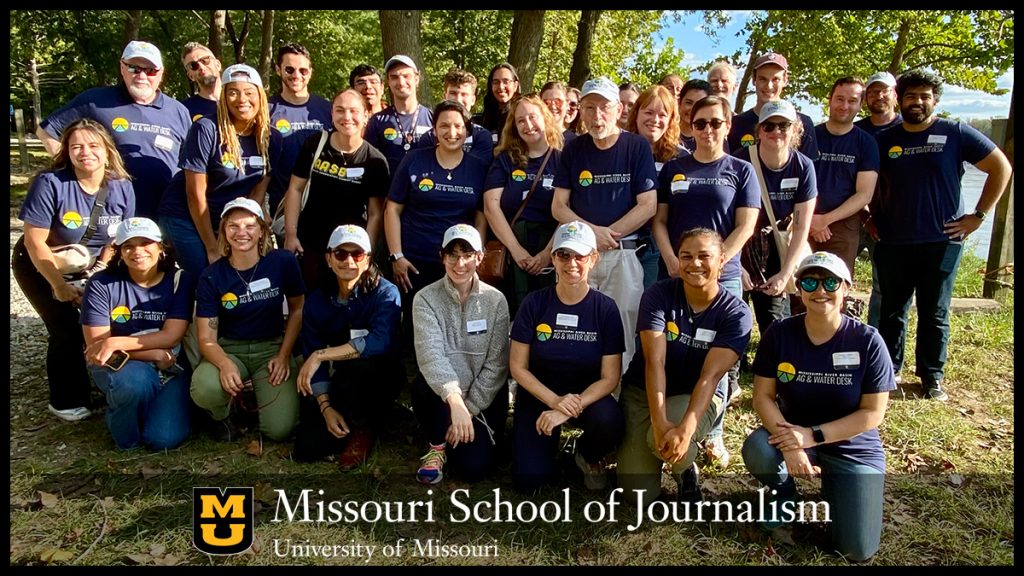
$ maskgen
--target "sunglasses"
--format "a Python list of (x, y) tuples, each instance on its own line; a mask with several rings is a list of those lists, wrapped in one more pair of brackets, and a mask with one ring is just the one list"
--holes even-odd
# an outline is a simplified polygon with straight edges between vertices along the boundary
[(159, 74), (160, 69), (156, 68), (139, 66), (131, 64), (125, 62), (124, 64), (128, 72), (133, 75), (141, 73), (151, 77)]
[(565, 100), (554, 98), (550, 98), (548, 99), (543, 99), (543, 102), (548, 105), (556, 105), (560, 107), (566, 104)]
[(309, 68), (302, 67), (297, 69), (291, 66), (287, 66), (283, 68), (287, 75), (292, 75), (296, 73), (296, 70), (302, 76), (308, 76), (311, 71)]
[(798, 284), (802, 291), (809, 293), (815, 292), (820, 284), (826, 292), (831, 293), (837, 291), (842, 284), (842, 280), (836, 277), (830, 276), (823, 279), (814, 278), (809, 276), (799, 279)]
[(578, 254), (574, 252), (566, 250), (556, 250), (553, 254), (555, 258), (561, 261), (566, 262), (573, 260), (577, 262), (582, 262), (586, 260), (590, 257), (590, 254)]
[(350, 251), (342, 248), (336, 248), (331, 251), (335, 259), (342, 262), (351, 257), (354, 262), (357, 263), (362, 262), (366, 256), (366, 252), (360, 249)]
[(190, 71), (198, 71), (201, 66), (208, 66), (212, 60), (212, 56), (209, 55), (187, 63), (187, 66)]
[(579, 108), (579, 103), (575, 101), (570, 101), (566, 104), (570, 110), (575, 110)]
[(773, 132), (777, 127), (781, 133), (785, 133), (789, 130), (792, 125), (792, 122), (785, 121), (781, 122), (775, 122), (765, 121), (760, 124), (761, 128), (764, 132), (769, 133)]
[(710, 120), (703, 119), (699, 119), (692, 122), (692, 125), (696, 130), (701, 131), (705, 130), (709, 123), (713, 130), (718, 130), (726, 123), (725, 120), (715, 118)]

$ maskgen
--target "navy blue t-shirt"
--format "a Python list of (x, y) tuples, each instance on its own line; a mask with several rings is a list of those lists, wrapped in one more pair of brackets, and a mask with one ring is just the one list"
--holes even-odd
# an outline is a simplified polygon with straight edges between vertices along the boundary
[(289, 183), (293, 168), (302, 145), (313, 135), (332, 128), (332, 103), (319, 96), (310, 94), (306, 103), (299, 105), (290, 104), (278, 94), (268, 99), (271, 126), (281, 135), (283, 142), (281, 155), (272, 167), (271, 180), (268, 187), (269, 206), (275, 210), (282, 199)]
[[(692, 156), (677, 157), (665, 165), (659, 176), (658, 203), (668, 205), (669, 212), (667, 227), (671, 244), (675, 249), (682, 233), (696, 227), (705, 227), (713, 229), (726, 239), (736, 227), (736, 209), (741, 208), (761, 209), (760, 187), (752, 166), (747, 162), (731, 156), (725, 156), (711, 163), (702, 163)], [(740, 257), (738, 253), (723, 266), (721, 280), (740, 278)]]
[[(777, 170), (769, 168), (761, 157), (762, 171), (775, 218), (780, 222), (793, 213), (795, 205), (817, 197), (817, 178), (813, 162), (804, 153), (791, 151), (787, 163), (781, 168)], [(743, 148), (735, 151), (734, 156), (746, 162), (750, 162), (750, 148)], [(766, 210), (761, 210), (758, 222), (758, 228), (770, 225), (769, 224)]]
[(371, 117), (364, 131), (365, 139), (382, 153), (387, 159), (391, 173), (395, 174), (399, 164), (406, 155), (410, 149), (419, 147), (418, 142), (433, 126), (433, 118), (431, 110), (419, 104), (415, 113), (405, 114), (398, 113), (393, 106), (379, 111)]
[(178, 286), (175, 290), (175, 272), (166, 272), (159, 283), (149, 288), (143, 287), (131, 280), (129, 273), (123, 265), (100, 272), (92, 277), (86, 286), (82, 301), (81, 325), (98, 327), (109, 326), (111, 336), (120, 337), (161, 330), (166, 320), (176, 319), (191, 322), (194, 304), (196, 284), (195, 277), (185, 271), (179, 271)]
[[(229, 158), (220, 141), (215, 118), (202, 118), (193, 124), (183, 150), (180, 165), (182, 169), (171, 182), (161, 204), (161, 215), (191, 220), (188, 208), (184, 170), (206, 174), (207, 178), (206, 200), (214, 231), (219, 224), (221, 211), (226, 203), (237, 197), (247, 197), (264, 175), (263, 160), (259, 153), (255, 135), (240, 136), (239, 140), (245, 172), (239, 170), (235, 159)], [(278, 169), (277, 162), (281, 154), (282, 141), (279, 133), (271, 129), (268, 152), (271, 172)]]
[(451, 171), (444, 168), (437, 162), (434, 149), (419, 149), (410, 151), (399, 165), (393, 177), (388, 199), (404, 206), (400, 219), (402, 248), (403, 254), (413, 262), (436, 262), (445, 230), (455, 224), (462, 223), (475, 225), (476, 213), (482, 209), (482, 197), (488, 164), (470, 155), (464, 155), (461, 163)]
[[(735, 156), (742, 148), (746, 148), (754, 144), (757, 137), (756, 132), (756, 126), (758, 122), (758, 118), (754, 110), (750, 109), (740, 114), (734, 115), (732, 119), (732, 127), (727, 139), (727, 149)], [(810, 117), (798, 111), (797, 116), (803, 126), (803, 136), (798, 150), (810, 159), (815, 160), (818, 156), (818, 148), (815, 136), (814, 124)]]
[[(805, 326), (805, 313), (773, 322), (762, 337), (753, 366), (754, 375), (775, 380), (778, 407), (788, 423), (806, 427), (832, 422), (859, 410), (862, 395), (891, 391), (896, 388), (891, 360), (885, 343), (876, 329), (843, 315), (838, 332), (827, 342), (817, 346), (810, 341)], [(885, 457), (877, 427), (851, 438), (816, 447), (817, 452), (846, 457), (885, 472)]]
[[(502, 189), (500, 205), (506, 220), (510, 222), (533, 185), (544, 156), (529, 159), (525, 168), (515, 165), (508, 152), (502, 152), (491, 164), (484, 187), (485, 191), (496, 188)], [(551, 207), (554, 191), (553, 182), (560, 156), (560, 150), (552, 150), (541, 179), (520, 217), (523, 222), (553, 223), (554, 219), (551, 213)]]
[(872, 136), (855, 126), (846, 134), (838, 136), (832, 134), (824, 123), (815, 127), (819, 153), (819, 158), (815, 163), (818, 198), (815, 208), (815, 213), (824, 214), (834, 210), (856, 193), (856, 179), (859, 172), (877, 172), (879, 168), (879, 161), (877, 144)]
[(539, 381), (558, 395), (569, 393), (579, 394), (601, 378), (601, 363), (604, 356), (620, 354), (625, 350), (624, 332), (618, 308), (612, 298), (594, 289), (589, 290), (583, 300), (573, 305), (564, 304), (558, 297), (554, 285), (528, 294), (519, 308), (511, 329), (511, 340), (529, 345), (529, 370)]
[(570, 129), (565, 129), (563, 132), (563, 147), (573, 140), (577, 138), (578, 134), (574, 130)]
[(554, 180), (554, 187), (570, 189), (569, 206), (581, 219), (598, 226), (610, 226), (637, 205), (636, 198), (639, 194), (656, 189), (657, 175), (650, 146), (643, 137), (629, 132), (621, 131), (614, 146), (607, 150), (599, 150), (589, 134), (580, 135), (563, 149)]
[[(468, 154), (476, 157), (490, 164), (494, 157), (493, 151), (494, 145), (491, 132), (476, 123), (470, 123), (471, 131), (463, 145), (463, 151)], [(432, 128), (414, 143), (414, 148), (433, 148), (437, 145), (433, 128)]]
[(891, 122), (881, 126), (877, 126), (872, 123), (870, 117), (866, 117), (859, 120), (854, 123), (855, 126), (863, 130), (873, 137), (877, 138), (877, 135), (881, 132), (889, 129), (902, 123), (903, 120), (901, 115), (897, 114)]
[[(51, 231), (45, 243), (50, 247), (80, 242), (86, 231), (95, 201), (95, 195), (85, 194), (78, 182), (72, 168), (55, 171), (42, 172), (33, 180), (19, 213), (19, 218), (28, 224)], [(108, 191), (104, 209), (98, 217), (97, 229), (86, 245), (93, 257), (98, 256), (101, 249), (113, 240), (118, 225), (122, 220), (134, 216), (136, 205), (131, 181), (108, 179), (106, 184)]]
[(965, 213), (961, 185), (965, 161), (975, 165), (986, 157), (995, 149), (995, 145), (986, 137), (968, 124), (939, 118), (927, 129), (921, 132), (912, 133), (899, 126), (880, 133), (877, 138), (880, 157), (880, 180), (872, 211), (882, 241), (894, 244), (910, 244), (949, 241), (944, 231), (944, 224), (961, 217)]
[(136, 104), (123, 85), (90, 89), (81, 93), (42, 122), (41, 127), (52, 137), (59, 140), (60, 135), (67, 126), (80, 118), (92, 118), (108, 129), (124, 161), (126, 169), (132, 177), (136, 201), (136, 215), (156, 219), (161, 196), (178, 167), (179, 154), (192, 122), (188, 110), (179, 102), (159, 91), (153, 103), (144, 105)]
[(274, 249), (263, 256), (254, 267), (247, 270), (237, 270), (232, 267), (227, 257), (221, 258), (202, 271), (198, 282), (196, 316), (200, 318), (219, 318), (218, 337), (242, 340), (269, 340), (283, 336), (285, 323), (283, 313), (285, 297), (303, 296), (305, 289), (298, 263), (294, 254), (286, 250)]
[[(683, 281), (678, 278), (669, 278), (655, 283), (643, 293), (638, 313), (637, 334), (643, 331), (664, 332), (666, 342), (665, 371), (666, 396), (691, 394), (699, 380), (710, 348), (728, 348), (742, 356), (750, 338), (753, 318), (750, 309), (742, 300), (720, 286), (718, 293), (709, 306), (699, 313), (694, 313), (686, 300)], [(640, 352), (643, 345), (639, 345), (623, 378), (623, 384), (645, 388), (646, 384), (644, 354)]]
[(197, 121), (201, 118), (206, 117), (216, 120), (218, 104), (216, 100), (212, 100), (205, 98), (198, 94), (195, 94), (181, 101), (188, 111), (193, 122)]

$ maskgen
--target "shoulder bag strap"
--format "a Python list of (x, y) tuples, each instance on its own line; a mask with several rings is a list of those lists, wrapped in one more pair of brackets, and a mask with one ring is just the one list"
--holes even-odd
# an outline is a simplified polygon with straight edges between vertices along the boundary
[(784, 260), (784, 256), (787, 248), (783, 243), (780, 231), (777, 224), (762, 170), (761, 164), (759, 158), (758, 146), (756, 143), (749, 148), (750, 152), (751, 161), (761, 189), (762, 203), (765, 208), (769, 222), (772, 228), (777, 249), (780, 256), (780, 260)]
[(108, 185), (105, 183), (96, 193), (94, 205), (90, 213), (89, 223), (85, 232), (79, 242), (80, 244), (85, 245), (95, 234), (98, 228), (98, 221), (104, 209), (108, 193)]
[[(316, 150), (313, 156), (310, 171), (307, 178), (307, 182), (303, 190), (300, 206), (300, 212), (303, 210), (307, 201), (311, 180), (315, 165), (324, 148), (328, 138), (329, 132), (325, 130), (321, 130), (321, 137)], [(284, 211), (285, 200), (283, 197), (275, 212), (274, 219), (277, 219)]]
[(553, 149), (550, 146), (543, 160), (527, 195), (523, 200), (520, 205), (512, 220), (510, 221), (509, 226), (512, 227), (519, 218), (524, 210), (529, 200), (532, 196), (537, 188), (539, 183), (543, 178), (544, 169), (552, 153)]

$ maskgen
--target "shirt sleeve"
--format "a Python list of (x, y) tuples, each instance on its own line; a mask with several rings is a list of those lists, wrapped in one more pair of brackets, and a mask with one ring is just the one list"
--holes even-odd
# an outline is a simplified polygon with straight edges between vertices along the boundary
[[(319, 144), (321, 133), (316, 133), (305, 140), (297, 155), (292, 171), (292, 175), (306, 180), (310, 177), (314, 159), (313, 157)], [(325, 148), (328, 145), (325, 141)]]
[(801, 167), (799, 191), (799, 198), (795, 198), (794, 203), (801, 203), (817, 197), (818, 193), (816, 172), (814, 164), (810, 159), (805, 156), (803, 157), (798, 157)]
[(213, 263), (203, 272), (198, 280), (196, 294), (196, 316), (200, 318), (218, 318), (220, 308), (219, 296), (216, 288), (213, 283), (214, 277), (211, 268), (217, 264)]
[[(639, 307), (636, 328), (637, 333), (644, 331), (664, 332), (666, 326), (665, 313), (665, 303), (664, 301), (665, 285), (659, 282), (644, 291)], [(674, 281), (666, 284), (671, 285)]]
[(751, 164), (744, 162), (737, 174), (738, 179), (737, 184), (737, 199), (736, 206), (739, 207), (761, 208), (761, 195), (760, 184)]
[(75, 121), (87, 116), (89, 101), (88, 90), (79, 94), (64, 106), (51, 113), (40, 125), (48, 135), (58, 140), (66, 127)]
[(384, 198), (387, 196), (391, 180), (390, 175), (390, 169), (386, 159), (381, 153), (374, 148), (372, 148), (365, 168), (367, 177), (365, 181), (368, 183), (368, 196), (373, 197)]
[(395, 173), (392, 178), (389, 193), (387, 199), (402, 205), (407, 204), (410, 184), (409, 175), (409, 170), (412, 154), (406, 154), (395, 170)]
[(401, 313), (401, 304), (399, 290), (394, 284), (381, 282), (374, 294), (368, 317), (368, 333), (363, 339), (363, 348), (359, 353), (364, 357), (371, 357), (383, 354), (393, 349), (397, 337)]
[(780, 336), (779, 335), (781, 323), (775, 321), (766, 331), (760, 341), (752, 368), (754, 375), (766, 378), (776, 379), (779, 354), (777, 340)]
[[(309, 358), (316, 351), (327, 347), (327, 343), (323, 336), (323, 323), (331, 320), (332, 316), (329, 311), (324, 308), (325, 299), (321, 291), (316, 290), (305, 299), (303, 307), (303, 322), (300, 334), (300, 343), (304, 358)], [(328, 368), (329, 362), (321, 362), (318, 368), (311, 377), (311, 386), (314, 396), (327, 393), (329, 389), (329, 372)]]
[(727, 313), (722, 319), (710, 347), (727, 348), (742, 356), (745, 352), (751, 335), (752, 325), (752, 315), (748, 306), (738, 299), (729, 305)]
[[(503, 190), (508, 180), (509, 176), (506, 164), (507, 155), (503, 153), (492, 162), (488, 170), (484, 186), (484, 191), (497, 188)], [(542, 177), (540, 174), (538, 177)]]
[(857, 172), (873, 171), (877, 173), (880, 169), (880, 161), (878, 149), (876, 141), (867, 133), (862, 131), (859, 148)]
[(611, 297), (604, 298), (600, 311), (601, 317), (600, 324), (601, 352), (602, 356), (606, 356), (624, 353), (626, 346), (626, 337), (617, 305)]
[(213, 152), (217, 149), (216, 127), (208, 118), (203, 118), (193, 124), (189, 130), (184, 146), (181, 152), (180, 168), (198, 173), (207, 173)]
[(512, 324), (510, 338), (514, 341), (529, 345), (532, 343), (536, 324), (536, 317), (540, 292), (530, 292), (525, 298), (522, 303)]
[(285, 296), (290, 298), (305, 295), (306, 289), (300, 268), (296, 257), (292, 252), (285, 250), (277, 250), (280, 256)]
[(996, 147), (994, 143), (986, 136), (969, 124), (963, 122), (959, 122), (962, 139), (961, 146), (962, 159), (972, 164), (976, 164), (989, 155)]
[(49, 229), (52, 225), (56, 210), (57, 179), (53, 173), (45, 172), (35, 178), (30, 186), (24, 202), (19, 213), (19, 218), (28, 224), (41, 228)]
[(424, 297), (426, 288), (418, 292), (414, 297), (412, 308), (413, 313), (414, 346), (418, 366), (427, 384), (444, 402), (451, 393), (462, 395), (458, 375), (446, 355), (444, 349), (445, 336), (438, 315), (432, 308), (431, 303)]
[(91, 281), (87, 283), (82, 298), (80, 323), (84, 326), (105, 327), (110, 327), (109, 285), (107, 280), (111, 272), (103, 271)]
[(808, 157), (812, 162), (818, 160), (819, 156), (819, 150), (817, 144), (816, 136), (813, 123), (809, 116), (800, 113), (799, 117), (803, 125), (804, 131), (803, 139), (799, 147), (799, 151)]
[(573, 161), (574, 152), (578, 146), (569, 144), (562, 150), (557, 167), (554, 173), (553, 184), (554, 188), (563, 188), (571, 190), (570, 177), (570, 173)]
[(865, 367), (864, 378), (861, 384), (862, 394), (870, 394), (891, 391), (896, 389), (895, 375), (888, 349), (878, 331), (870, 327), (866, 327), (868, 332), (868, 340), (865, 350)]
[(176, 270), (174, 274), (178, 274), (178, 284), (177, 289), (173, 290), (171, 302), (167, 312), (166, 319), (176, 319), (185, 320), (188, 322), (192, 322), (195, 299), (196, 287), (196, 278), (187, 271), (181, 270)]
[(657, 171), (652, 150), (645, 142), (638, 138), (634, 140), (634, 145), (637, 151), (637, 164), (634, 172), (631, 178), (631, 182), (634, 196), (657, 189)]

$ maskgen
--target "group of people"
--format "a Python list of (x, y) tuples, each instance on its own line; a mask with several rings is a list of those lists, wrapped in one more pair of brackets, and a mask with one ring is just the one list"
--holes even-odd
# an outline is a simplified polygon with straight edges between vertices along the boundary
[[(11, 258), (16, 280), (48, 328), (49, 411), (69, 422), (90, 416), (90, 376), (107, 398), (106, 420), (117, 447), (173, 448), (191, 434), (193, 405), (201, 409), (202, 426), (220, 439), (236, 435), (230, 413), (253, 403), (263, 435), (276, 440), (295, 439), (294, 459), (307, 462), (333, 455), (344, 470), (361, 465), (388, 423), (394, 401), (408, 384), (402, 354), (413, 354), (412, 406), (428, 445), (415, 478), (433, 485), (453, 470), (470, 482), (484, 478), (505, 448), (511, 382), (515, 382), (511, 443), (513, 483), (530, 493), (555, 479), (561, 427), (582, 428), (574, 459), (588, 489), (604, 489), (613, 460), (619, 485), (651, 499), (660, 493), (662, 466), (670, 468), (681, 500), (702, 499), (696, 457), (701, 449), (724, 466), (730, 456), (722, 441), (725, 408), (739, 391), (736, 375), (756, 318), (761, 338), (754, 362), (754, 406), (763, 424), (743, 444), (744, 464), (781, 501), (797, 498), (793, 477), (822, 476), (824, 497), (832, 503), (836, 547), (851, 559), (868, 559), (879, 546), (885, 459), (877, 429), (902, 365), (907, 307), (915, 291), (919, 313), (917, 371), (928, 397), (943, 400), (949, 299), (963, 242), (995, 204), (1011, 172), (1004, 154), (968, 125), (935, 117), (942, 81), (926, 71), (839, 78), (829, 94), (829, 120), (817, 127), (780, 96), (789, 79), (786, 57), (770, 52), (753, 63), (757, 104), (742, 115), (731, 112), (736, 70), (718, 61), (703, 81), (671, 75), (648, 89), (595, 77), (578, 89), (550, 81), (537, 93), (522, 94), (515, 67), (503, 62), (489, 71), (482, 112), (474, 117), (477, 77), (456, 68), (443, 77), (445, 99), (430, 110), (416, 99), (421, 72), (413, 58), (396, 54), (379, 70), (363, 63), (331, 102), (309, 93), (312, 56), (299, 44), (286, 44), (276, 54), (282, 92), (268, 98), (260, 73), (244, 63), (226, 67), (202, 44), (186, 44), (180, 60), (199, 91), (181, 104), (158, 90), (165, 66), (156, 46), (133, 40), (121, 54), (121, 85), (88, 90), (47, 118), (38, 133), (54, 156), (53, 167), (34, 178), (20, 215), (26, 229)], [(877, 240), (873, 255), (880, 302), (873, 329), (844, 314), (862, 218)], [(489, 237), (500, 241), (509, 254), (509, 274), (492, 287), (477, 275)], [(960, 193), (961, 160), (990, 174), (975, 213), (966, 215)], [(68, 245), (82, 245), (88, 262), (68, 273), (61, 257)], [(865, 102), (872, 115), (853, 124)]]

